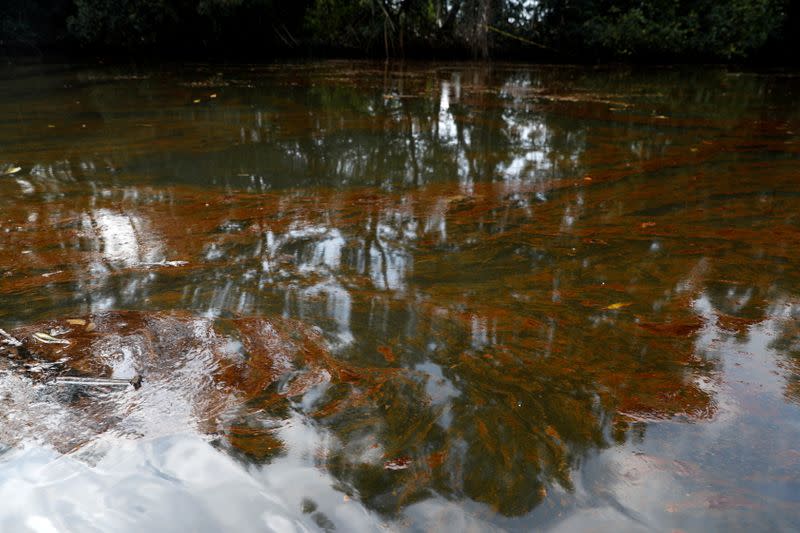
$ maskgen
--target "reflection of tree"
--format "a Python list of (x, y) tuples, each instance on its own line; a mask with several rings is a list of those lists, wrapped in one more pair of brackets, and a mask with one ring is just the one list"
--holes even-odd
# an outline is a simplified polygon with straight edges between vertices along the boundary
[[(483, 275), (483, 287), (477, 284), (468, 252), (460, 270), (435, 269), (437, 286), (425, 287), (426, 298), (413, 304), (414, 312), (390, 309), (389, 324), (414, 323), (413, 331), (394, 340), (393, 347), (407, 366), (416, 369), (417, 386), (384, 384), (363, 397), (355, 396), (353, 406), (326, 420), (345, 443), (362, 442), (362, 447), (347, 445), (332, 460), (336, 474), (350, 481), (370, 503), (387, 512), (411, 502), (430, 489), (455, 497), (463, 495), (488, 503), (504, 514), (516, 515), (526, 512), (546, 494), (546, 487), (555, 482), (569, 490), (571, 470), (588, 451), (607, 445), (633, 419), (682, 415), (704, 418), (714, 412), (707, 394), (695, 387), (690, 379), (706, 367), (693, 359), (691, 334), (698, 326), (652, 335), (625, 320), (619, 323), (611, 316), (599, 328), (586, 324), (581, 317), (586, 311), (567, 304), (530, 298), (531, 306), (512, 309), (503, 294), (503, 286), (535, 286), (536, 278), (517, 274), (514, 265), (493, 267), (508, 277), (493, 280)], [(399, 473), (384, 470), (383, 460), (406, 455), (414, 459), (410, 470)], [(427, 390), (438, 380), (457, 390), (443, 403)], [(419, 369), (430, 363), (443, 370), (441, 378)], [(566, 279), (570, 266), (556, 262), (551, 268), (559, 270)], [(370, 446), (380, 446), (381, 453), (370, 462)], [(415, 257), (418, 264), (431, 265), (425, 256), (418, 251)], [(360, 352), (373, 353), (375, 348), (363, 347)], [(451, 233), (449, 239), (463, 242)]]
[[(343, 326), (352, 330), (352, 343), (341, 348), (341, 356), (350, 363), (353, 378), (335, 386), (318, 407), (317, 419), (338, 434), (344, 448), (331, 451), (330, 468), (374, 506), (390, 513), (432, 491), (484, 501), (510, 516), (524, 513), (542, 499), (553, 482), (571, 488), (570, 471), (587, 452), (608, 444), (612, 431), (623, 431), (629, 417), (702, 416), (710, 399), (691, 387), (691, 338), (649, 334), (611, 312), (597, 311), (598, 324), (587, 323), (584, 316), (603, 305), (587, 303), (571, 286), (583, 283), (582, 263), (573, 255), (557, 252), (573, 243), (574, 236), (552, 237), (546, 246), (541, 238), (557, 235), (561, 216), (546, 216), (538, 223), (529, 222), (526, 202), (509, 204), (504, 187), (477, 183), (472, 196), (466, 198), (447, 186), (378, 197), (369, 189), (308, 198), (294, 195), (237, 196), (195, 218), (198, 204), (176, 198), (166, 213), (156, 204), (137, 213), (157, 230), (163, 251), (190, 262), (184, 267), (122, 265), (107, 279), (148, 280), (149, 294), (173, 306), (193, 308), (197, 290), (210, 291), (202, 300), (224, 309), (256, 292), (268, 275), (277, 303), (290, 302), (285, 310), (322, 326), (340, 303), (318, 299), (301, 288), (330, 282), (351, 295), (353, 314)], [(248, 425), (246, 417), (232, 428), (230, 437), (253, 457), (268, 454), (270, 433)], [(416, 265), (396, 271), (408, 288), (404, 293), (392, 288), (388, 268), (402, 268), (387, 259), (389, 250), (398, 250)], [(447, 241), (427, 238), (424, 220), (436, 213), (447, 226)], [(363, 279), (366, 258), (377, 245), (384, 253), (375, 273)], [(412, 457), (411, 468), (398, 472), (384, 470), (384, 462), (399, 456)], [(378, 342), (391, 344), (396, 361), (376, 360)], [(78, 265), (103, 254), (103, 248), (90, 248), (75, 258)], [(153, 276), (183, 283), (181, 294), (173, 294)], [(334, 228), (342, 240), (339, 251), (326, 253)], [(436, 399), (437, 379), (449, 385), (453, 391)], [(561, 300), (552, 301), (553, 277), (560, 279)], [(561, 201), (554, 200), (538, 209), (558, 214)], [(537, 184), (516, 189), (524, 197), (542, 189)], [(79, 284), (88, 274), (79, 268), (69, 273)], [(65, 236), (31, 229), (40, 239)], [(226, 281), (232, 275), (251, 282), (232, 286)], [(244, 312), (270, 312), (268, 306), (238, 309)], [(428, 363), (442, 370), (439, 378), (423, 367)], [(269, 271), (247, 274), (267, 260)], [(375, 365), (401, 368), (391, 372), (375, 370)], [(183, 241), (183, 232), (206, 237)], [(678, 285), (680, 277), (661, 283)], [(369, 455), (374, 444), (380, 452)]]
[[(690, 118), (709, 112), (710, 89), (678, 95), (667, 103), (651, 94), (661, 78), (647, 78), (624, 95), (630, 78), (583, 77), (560, 70), (524, 73), (478, 67), (460, 72), (426, 70), (302, 73), (269, 73), (256, 89), (231, 88), (239, 99), (221, 108), (177, 106), (161, 117), (161, 126), (182, 124), (187, 135), (163, 140), (155, 155), (142, 146), (120, 156), (135, 168), (170, 173), (171, 185), (131, 186), (123, 174), (108, 179), (68, 163), (69, 176), (47, 171), (30, 179), (36, 192), (2, 213), (8, 232), (0, 249), (0, 290), (18, 322), (58, 309), (93, 311), (108, 307), (185, 309), (215, 315), (286, 314), (319, 325), (333, 342), (343, 369), (325, 396), (306, 408), (315, 421), (337, 436), (340, 444), (319, 460), (372, 506), (390, 514), (434, 491), (451, 498), (470, 497), (511, 516), (528, 512), (556, 485), (570, 491), (572, 473), (593, 450), (630, 438), (642, 438), (648, 420), (678, 417), (700, 420), (714, 415), (714, 396), (696, 380), (713, 375), (717, 363), (697, 351), (694, 340), (710, 318), (696, 310), (697, 300), (707, 301), (722, 330), (746, 336), (748, 324), (765, 320), (771, 303), (797, 286), (797, 276), (784, 267), (797, 255), (792, 174), (763, 169), (752, 155), (733, 156), (751, 141), (745, 115), (753, 100), (734, 101), (717, 123)], [(157, 250), (157, 255), (130, 254), (116, 263), (81, 221), (99, 214), (118, 213), (148, 232), (133, 232), (131, 250)], [(231, 427), (230, 438), (255, 458), (268, 459), (275, 444), (246, 412)], [(197, 148), (204, 126), (213, 127), (213, 148)], [(210, 189), (174, 183), (203, 179), (227, 186)], [(681, 112), (680, 129), (663, 127), (664, 116)], [(409, 457), (406, 470), (386, 470), (385, 462)], [(792, 327), (788, 327), (776, 350), (791, 351)], [(782, 228), (782, 240), (767, 238), (764, 229)], [(764, 150), (786, 149), (776, 134)], [(278, 419), (287, 413), (253, 402)], [(789, 169), (789, 159), (772, 162), (778, 171)], [(750, 228), (752, 213), (759, 213), (762, 227)], [(106, 264), (102, 277), (90, 267)], [(114, 109), (99, 93), (103, 108)], [(762, 194), (766, 177), (772, 190)]]

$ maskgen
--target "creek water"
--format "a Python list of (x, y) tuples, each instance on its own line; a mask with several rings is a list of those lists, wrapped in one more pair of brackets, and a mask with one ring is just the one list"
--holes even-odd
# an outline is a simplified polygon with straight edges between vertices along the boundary
[(195, 376), (175, 371), (176, 394), (160, 396), (123, 432), (95, 427), (79, 444), (65, 449), (63, 437), (87, 417), (87, 401), (64, 401), (27, 373), (8, 367), (0, 371), (0, 529), (11, 531), (163, 531), (584, 530), (797, 530), (800, 526), (800, 77), (790, 72), (742, 72), (713, 67), (644, 69), (461, 64), (339, 62), (270, 65), (127, 67), (41, 65), (0, 68), (0, 326), (8, 331), (35, 323), (121, 311), (147, 316), (192, 316), (212, 325), (245, 317), (292, 319), (323, 335), (330, 378), (285, 395), (280, 380), (246, 395), (237, 413), (195, 423), (201, 401), (189, 393)]

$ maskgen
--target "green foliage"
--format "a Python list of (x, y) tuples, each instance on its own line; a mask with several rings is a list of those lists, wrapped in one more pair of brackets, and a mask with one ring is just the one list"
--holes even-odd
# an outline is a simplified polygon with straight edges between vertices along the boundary
[(706, 0), (708, 8), (703, 26), (697, 36), (699, 50), (725, 59), (746, 57), (750, 53), (762, 47), (774, 33), (779, 32), (785, 17), (784, 2), (777, 0), (744, 0), (712, 1)]
[(275, 0), (73, 0), (76, 12), (66, 21), (69, 32), (77, 41), (88, 47), (127, 51), (157, 50), (161, 52), (174, 52), (194, 54), (205, 49), (238, 51), (254, 50), (262, 54), (272, 49), (275, 42), (287, 47), (297, 46), (298, 42), (292, 33), (297, 31), (307, 6), (306, 2), (283, 2)]
[(169, 0), (75, 0), (76, 14), (68, 19), (67, 24), (70, 33), (83, 43), (88, 44), (130, 48), (159, 44), (168, 30), (169, 25), (175, 24), (179, 21), (178, 12)]
[(10, 6), (5, 6), (6, 10), (0, 11), (0, 44), (20, 44), (22, 45), (35, 43), (36, 36), (29, 22), (23, 18), (19, 17), (14, 11), (7, 9)]
[(584, 25), (588, 46), (595, 46), (619, 56), (654, 54), (663, 55), (668, 53), (679, 54), (685, 53), (689, 43), (688, 38), (698, 24), (694, 14), (679, 16), (677, 12), (679, 6), (677, 1), (655, 2), (636, 2), (634, 7), (627, 9), (614, 5), (607, 10), (587, 20)]
[(0, 5), (0, 50), (18, 49), (26, 53), (33, 51), (38, 51), (40, 46), (52, 44), (64, 36), (64, 21), (67, 9), (71, 6), (71, 0), (1, 0)]
[(541, 22), (549, 27), (549, 32), (560, 38), (560, 43), (580, 53), (593, 53), (601, 57), (691, 59), (738, 59), (743, 58), (765, 46), (770, 38), (778, 33), (785, 21), (784, 0), (579, 0), (571, 5), (563, 0), (544, 0), (538, 13)]
[(208, 50), (234, 54), (243, 52), (260, 58), (280, 52), (347, 53), (374, 56), (429, 56), (438, 53), (501, 57), (511, 55), (527, 59), (564, 60), (739, 60), (764, 55), (766, 50), (778, 50), (793, 59), (788, 50), (797, 43), (800, 26), (800, 8), (786, 0), (290, 0), (6, 0), (0, 3), (0, 47), (21, 49), (60, 48), (71, 43), (99, 52), (198, 54)]
[(317, 0), (309, 6), (305, 19), (306, 32), (312, 44), (365, 51), (376, 46), (383, 39), (384, 27), (383, 13), (376, 12), (378, 6), (371, 0)]

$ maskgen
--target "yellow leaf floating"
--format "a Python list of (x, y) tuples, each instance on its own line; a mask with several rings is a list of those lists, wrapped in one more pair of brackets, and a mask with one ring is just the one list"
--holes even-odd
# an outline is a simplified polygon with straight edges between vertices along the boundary
[(615, 310), (623, 308), (631, 305), (631, 302), (618, 302), (610, 305), (605, 308), (605, 309), (610, 310)]
[(8, 168), (3, 172), (6, 175), (11, 175), (15, 174), (21, 170), (22, 170), (21, 167), (15, 166)]
[(32, 336), (37, 340), (43, 343), (48, 344), (61, 344), (68, 345), (71, 343), (65, 339), (60, 339), (43, 332), (36, 332)]

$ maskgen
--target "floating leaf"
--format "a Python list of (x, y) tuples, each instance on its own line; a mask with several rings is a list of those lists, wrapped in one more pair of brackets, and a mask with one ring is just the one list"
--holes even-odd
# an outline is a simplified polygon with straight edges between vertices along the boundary
[(84, 326), (86, 325), (86, 321), (82, 319), (67, 319), (66, 322), (71, 325), (77, 325)]
[(5, 175), (12, 175), (17, 173), (22, 170), (21, 167), (15, 166), (13, 166), (8, 168), (2, 173)]
[(561, 437), (556, 429), (551, 425), (550, 425), (545, 428), (545, 433), (549, 436), (553, 438), (561, 440)]
[(631, 302), (618, 302), (610, 305), (605, 308), (605, 309), (610, 310), (615, 310), (623, 308), (631, 305)]
[(428, 465), (430, 469), (434, 469), (439, 467), (443, 465), (446, 458), (446, 454), (443, 450), (438, 452), (435, 452), (430, 455), (428, 459)]
[(383, 356), (387, 362), (391, 363), (395, 361), (395, 356), (390, 346), (378, 346), (377, 351)]
[(71, 343), (65, 339), (60, 339), (43, 332), (37, 332), (33, 334), (34, 338), (40, 342), (47, 344), (61, 344), (68, 345)]

